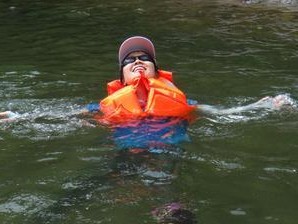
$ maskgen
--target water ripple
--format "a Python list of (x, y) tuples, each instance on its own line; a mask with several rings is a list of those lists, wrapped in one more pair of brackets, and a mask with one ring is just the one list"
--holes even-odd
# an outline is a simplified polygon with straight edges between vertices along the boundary
[(0, 213), (5, 213), (12, 214), (14, 213), (28, 215), (32, 215), (50, 206), (54, 203), (54, 201), (44, 196), (39, 195), (25, 194), (18, 194), (20, 195), (16, 195), (9, 199), (8, 200), (7, 202), (0, 204)]
[(283, 173), (288, 173), (295, 174), (297, 173), (297, 169), (291, 168), (286, 168), (270, 167), (265, 167), (264, 170), (270, 173), (280, 172)]

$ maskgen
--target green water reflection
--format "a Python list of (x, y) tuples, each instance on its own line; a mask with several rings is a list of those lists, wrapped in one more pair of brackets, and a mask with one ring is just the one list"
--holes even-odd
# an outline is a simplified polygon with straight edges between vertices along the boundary
[(151, 209), (173, 201), (180, 202), (194, 212), (200, 223), (297, 223), (297, 145), (297, 112), (289, 110), (267, 113), (259, 112), (231, 117), (216, 118), (214, 123), (207, 119), (200, 119), (188, 129), (192, 141), (178, 146), (185, 151), (180, 155), (134, 155), (118, 152), (107, 129), (103, 127), (92, 128), (84, 126), (84, 119), (71, 115), (72, 111), (92, 101), (96, 101), (105, 95), (105, 83), (117, 77), (117, 49), (122, 40), (128, 36), (138, 34), (150, 36), (156, 45), (158, 61), (161, 68), (174, 71), (176, 84), (191, 98), (206, 104), (233, 106), (253, 102), (266, 95), (289, 94), (293, 99), (297, 99), (298, 24), (297, 7), (293, 5), (243, 4), (239, 1), (144, 1), (140, 0), (120, 1), (0, 1), (0, 100), (0, 111), (9, 109), (23, 114), (24, 119), (12, 124), (0, 124), (0, 223), (156, 223), (150, 213)]

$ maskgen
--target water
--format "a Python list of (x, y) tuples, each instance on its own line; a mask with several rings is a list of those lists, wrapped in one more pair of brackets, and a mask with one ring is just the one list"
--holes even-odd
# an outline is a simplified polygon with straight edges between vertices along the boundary
[(44, 2), (4, 1), (0, 2), (0, 36), (1, 40), (0, 67), (0, 111), (9, 110), (19, 113), (22, 117), (15, 122), (0, 124), (0, 223), (156, 223), (150, 212), (155, 208), (171, 202), (179, 202), (195, 214), (200, 223), (296, 223), (297, 217), (297, 111), (291, 107), (278, 110), (255, 110), (229, 115), (225, 114), (203, 117), (187, 128), (191, 141), (176, 145), (183, 153), (135, 154), (118, 151), (108, 128), (103, 126), (89, 127), (90, 118), (74, 115), (82, 106), (105, 96), (105, 83), (117, 76), (117, 48), (125, 37), (137, 34), (149, 35), (156, 45), (158, 61), (160, 68), (174, 71), (176, 84), (191, 98), (205, 104), (228, 108), (250, 104), (267, 95), (287, 94), (295, 104), (298, 97), (297, 86), (297, 58), (298, 26), (297, 7), (295, 1), (251, 1), (244, 4), (240, 1), (154, 1), (150, 2), (131, 0), (126, 2), (84, 1), (73, 1), (69, 4), (58, 1)]

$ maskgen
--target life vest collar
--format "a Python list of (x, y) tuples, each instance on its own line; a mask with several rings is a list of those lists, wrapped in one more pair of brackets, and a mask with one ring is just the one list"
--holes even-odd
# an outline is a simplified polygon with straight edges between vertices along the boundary
[[(126, 86), (120, 81), (122, 80), (119, 79), (112, 81), (107, 84), (107, 91), (108, 95), (110, 95), (122, 88)], [(158, 77), (161, 77), (166, 79), (171, 82), (173, 82), (173, 79), (172, 72), (167, 71), (163, 70), (158, 70), (157, 73), (158, 73)], [(136, 79), (134, 80), (140, 80), (138, 79), (140, 78)], [(134, 81), (133, 84), (135, 84)]]

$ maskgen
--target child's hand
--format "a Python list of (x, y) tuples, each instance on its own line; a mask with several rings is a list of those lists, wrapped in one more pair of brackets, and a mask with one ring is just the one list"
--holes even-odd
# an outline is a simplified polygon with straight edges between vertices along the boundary
[(4, 111), (6, 112), (1, 112), (0, 115), (0, 123), (12, 121), (19, 117), (19, 114), (17, 113), (15, 113), (11, 111)]
[(292, 99), (288, 96), (283, 94), (284, 95), (279, 95), (275, 97), (272, 99), (273, 105), (273, 106), (275, 109), (279, 109), (284, 106), (294, 106), (294, 103)]
[(261, 107), (273, 109), (277, 110), (281, 109), (281, 108), (286, 106), (295, 107), (295, 103), (293, 99), (287, 95), (285, 94), (281, 94), (274, 97), (267, 96), (256, 102), (256, 106)]

